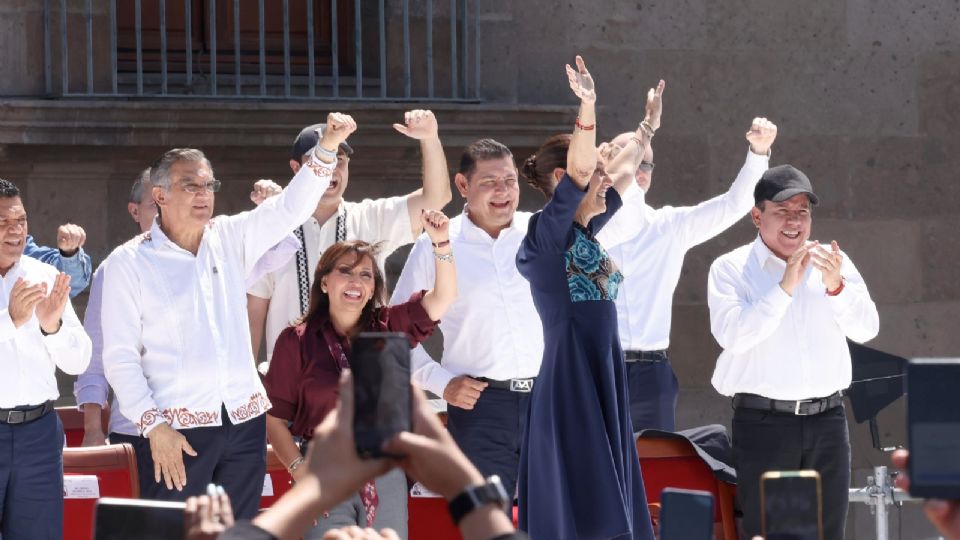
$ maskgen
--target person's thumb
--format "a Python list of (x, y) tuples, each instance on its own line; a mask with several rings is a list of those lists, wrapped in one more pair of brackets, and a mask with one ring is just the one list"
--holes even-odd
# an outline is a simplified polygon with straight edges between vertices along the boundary
[(402, 432), (384, 442), (383, 449), (391, 453), (402, 455), (410, 457), (420, 454), (431, 449), (434, 443), (430, 438), (410, 432)]
[(187, 454), (191, 456), (196, 457), (198, 454), (192, 447), (186, 439), (183, 439), (181, 446), (182, 450)]

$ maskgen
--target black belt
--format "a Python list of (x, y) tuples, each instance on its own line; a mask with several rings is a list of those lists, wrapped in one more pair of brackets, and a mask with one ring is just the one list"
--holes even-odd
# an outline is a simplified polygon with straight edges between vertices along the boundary
[(772, 411), (802, 416), (819, 414), (825, 412), (841, 405), (843, 400), (842, 394), (838, 392), (828, 397), (793, 401), (787, 400), (776, 400), (752, 394), (736, 394), (733, 399), (733, 407)]
[(489, 387), (523, 393), (531, 393), (536, 377), (526, 378), (518, 378), (506, 380), (495, 380), (483, 377), (474, 377), (476, 380), (487, 383)]
[(624, 352), (625, 358), (625, 362), (629, 363), (636, 362), (663, 362), (668, 360), (667, 351), (663, 350), (642, 351), (640, 350), (629, 350)]
[(29, 423), (42, 417), (54, 409), (54, 401), (48, 401), (43, 404), (33, 407), (18, 407), (10, 409), (0, 409), (0, 423), (15, 425)]

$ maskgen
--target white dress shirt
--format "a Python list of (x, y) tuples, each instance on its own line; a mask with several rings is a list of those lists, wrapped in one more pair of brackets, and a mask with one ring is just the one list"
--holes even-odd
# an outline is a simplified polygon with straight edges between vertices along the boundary
[(233, 424), (244, 422), (262, 414), (271, 407), (254, 366), (246, 310), (247, 277), (257, 270), (260, 259), (295, 227), (309, 217), (329, 183), (330, 175), (317, 176), (312, 167), (331, 172), (335, 164), (307, 163), (280, 195), (270, 198), (253, 211), (210, 219), (196, 256), (170, 241), (156, 222), (148, 233), (114, 250), (104, 270), (102, 322), (104, 342), (103, 359), (106, 376), (117, 397), (122, 414), (133, 421), (143, 436), (162, 421), (177, 429), (222, 425), (221, 406), (225, 406)]
[(841, 271), (845, 285), (837, 296), (828, 296), (819, 270), (811, 264), (791, 297), (780, 286), (786, 263), (771, 252), (758, 235), (754, 242), (721, 256), (711, 266), (708, 285), (708, 298), (712, 333), (723, 349), (712, 378), (713, 386), (723, 395), (732, 396), (737, 393), (751, 393), (773, 399), (797, 400), (827, 397), (851, 384), (851, 361), (846, 338), (862, 343), (875, 337), (879, 329), (878, 313), (861, 276), (850, 259), (844, 255)]
[[(109, 385), (104, 374), (102, 354), (103, 354), (103, 334), (101, 320), (101, 310), (103, 293), (104, 261), (93, 274), (83, 326), (92, 343), (92, 355), (87, 369), (79, 376), (74, 384), (74, 393), (78, 406), (82, 411), (82, 406), (87, 403), (96, 403), (102, 408), (106, 407), (109, 394)], [(135, 425), (120, 412), (115, 396), (110, 411), (108, 433), (117, 433), (134, 436), (140, 435)], [(143, 240), (138, 237), (128, 242), (138, 242)]]
[[(435, 362), (420, 345), (414, 349), (412, 356), (412, 375), (415, 383), (441, 397), (452, 377), (466, 375), (501, 380), (536, 377), (539, 372), (543, 351), (542, 325), (531, 295), (529, 282), (521, 276), (516, 266), (516, 254), (525, 235), (531, 214), (526, 212), (516, 212), (511, 225), (503, 230), (495, 239), (473, 223), (464, 212), (450, 220), (449, 235), (457, 271), (458, 297), (439, 322), (444, 344), (441, 364)], [(435, 262), (432, 243), (425, 233), (417, 241), (412, 249), (392, 296), (391, 303), (396, 304), (407, 300), (414, 291), (433, 289), (435, 279)]]
[(769, 156), (748, 152), (745, 163), (728, 191), (695, 206), (653, 208), (646, 203), (642, 190), (637, 187), (638, 196), (630, 191), (624, 196), (624, 206), (596, 236), (624, 275), (616, 300), (619, 336), (624, 350), (659, 350), (668, 348), (671, 326), (673, 297), (678, 283), (685, 255), (693, 247), (721, 233), (742, 218), (754, 204), (753, 193), (756, 184), (768, 167)]
[(69, 299), (62, 314), (62, 326), (56, 333), (46, 336), (42, 336), (39, 321), (35, 314), (19, 328), (15, 326), (8, 310), (11, 291), (18, 278), (22, 278), (29, 284), (45, 282), (50, 291), (59, 272), (52, 266), (23, 255), (0, 280), (0, 368), (3, 374), (0, 378), (0, 408), (13, 408), (19, 406), (35, 406), (60, 397), (55, 374), (57, 366), (67, 374), (75, 375), (82, 372), (89, 362), (91, 351), (91, 343), (84, 331)]
[[(307, 263), (309, 283), (312, 286), (317, 265), (323, 252), (336, 243), (336, 222), (340, 211), (346, 211), (345, 236), (347, 240), (361, 240), (373, 243), (382, 242), (377, 262), (382, 272), (387, 258), (399, 247), (414, 242), (408, 209), (407, 195), (373, 200), (366, 199), (358, 203), (342, 201), (338, 212), (321, 225), (315, 218), (311, 217), (303, 224), (304, 242), (307, 247)], [(288, 263), (279, 269), (266, 275), (246, 291), (251, 295), (270, 300), (266, 321), (265, 331), (267, 360), (272, 359), (273, 348), (280, 333), (302, 314), (300, 305), (296, 258), (294, 256)]]
[[(92, 353), (89, 365), (74, 383), (74, 394), (78, 409), (82, 411), (85, 403), (94, 403), (105, 409), (107, 404), (110, 388), (104, 373), (103, 362), (103, 336), (101, 314), (104, 268), (108, 261), (104, 261), (93, 274), (83, 325), (92, 342)], [(263, 276), (265, 272), (279, 267), (294, 255), (300, 244), (293, 235), (289, 234), (258, 261), (253, 275), (248, 276), (247, 284), (251, 277)], [(139, 432), (136, 426), (120, 412), (115, 395), (110, 408), (108, 433), (117, 433), (138, 437)], [(142, 235), (132, 239), (127, 243), (137, 243), (143, 241)]]

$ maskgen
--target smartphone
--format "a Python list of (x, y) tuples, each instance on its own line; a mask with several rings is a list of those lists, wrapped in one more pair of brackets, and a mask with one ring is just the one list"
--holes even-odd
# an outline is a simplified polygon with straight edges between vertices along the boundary
[(907, 403), (907, 421), (909, 460), (910, 494), (917, 497), (948, 499), (960, 499), (960, 407), (957, 400), (957, 393), (960, 388), (960, 358), (947, 359), (914, 359), (908, 364), (906, 381)]
[(127, 540), (133, 538), (140, 540), (164, 540), (183, 537), (185, 528), (185, 503), (134, 499), (108, 498), (100, 498), (96, 504), (94, 522), (94, 540)]
[(821, 479), (818, 472), (811, 470), (766, 472), (761, 476), (761, 510), (763, 537), (767, 540), (823, 540)]
[(714, 500), (711, 493), (703, 491), (669, 488), (665, 488), (661, 494), (660, 529), (659, 540), (712, 540), (714, 531)]
[(370, 458), (386, 456), (381, 447), (384, 441), (403, 431), (412, 431), (412, 409), (410, 363), (410, 345), (405, 333), (379, 333), (369, 332), (359, 334), (352, 343), (351, 367), (354, 389), (354, 433), (358, 456), (365, 458)]

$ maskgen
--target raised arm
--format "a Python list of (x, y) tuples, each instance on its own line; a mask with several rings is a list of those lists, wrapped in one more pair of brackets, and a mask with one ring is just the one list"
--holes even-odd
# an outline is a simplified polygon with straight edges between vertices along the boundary
[(448, 167), (443, 147), (438, 134), (438, 122), (433, 112), (429, 110), (413, 110), (405, 113), (403, 124), (393, 124), (394, 128), (401, 133), (420, 142), (423, 173), (423, 187), (411, 193), (407, 196), (407, 209), (410, 217), (411, 231), (415, 238), (422, 230), (420, 216), (423, 210), (440, 210), (453, 199)]
[(454, 263), (452, 247), (449, 240), (449, 220), (442, 212), (431, 210), (421, 212), (420, 223), (426, 231), (432, 244), (435, 264), (435, 280), (434, 287), (424, 295), (421, 303), (430, 318), (435, 321), (439, 320), (457, 297), (457, 283), (456, 268)]
[(268, 199), (252, 211), (227, 217), (225, 227), (232, 239), (242, 251), (246, 276), (254, 271), (260, 258), (269, 250), (283, 240), (285, 236), (309, 218), (328, 185), (336, 164), (336, 152), (338, 145), (356, 130), (356, 124), (350, 116), (338, 113), (330, 113), (321, 139), (305, 164), (282, 193)]
[(749, 148), (745, 161), (736, 178), (727, 192), (691, 207), (677, 208), (672, 221), (686, 246), (692, 247), (718, 235), (743, 217), (754, 204), (753, 193), (755, 186), (769, 165), (770, 150), (777, 134), (777, 126), (765, 118), (758, 117), (753, 120), (750, 128), (746, 134)]
[(584, 189), (588, 183), (596, 168), (598, 158), (596, 148), (596, 118), (595, 109), (596, 95), (594, 82), (581, 56), (577, 55), (576, 60), (576, 70), (567, 63), (566, 72), (570, 86), (575, 95), (581, 100), (580, 107), (568, 151), (566, 172), (578, 188)]
[(92, 273), (92, 266), (91, 257), (82, 249), (86, 239), (85, 230), (78, 225), (68, 223), (58, 227), (57, 235), (58, 241), (58, 247), (39, 246), (34, 242), (32, 237), (28, 235), (23, 254), (51, 265), (70, 276), (70, 298), (75, 297), (89, 285)]
[(625, 195), (631, 186), (635, 184), (635, 176), (643, 157), (652, 141), (655, 131), (660, 128), (662, 111), (662, 97), (665, 86), (665, 80), (660, 80), (656, 87), (648, 90), (645, 108), (645, 116), (626, 146), (622, 149), (607, 143), (601, 144), (601, 158), (604, 164), (605, 173), (612, 179), (614, 188), (621, 196)]

